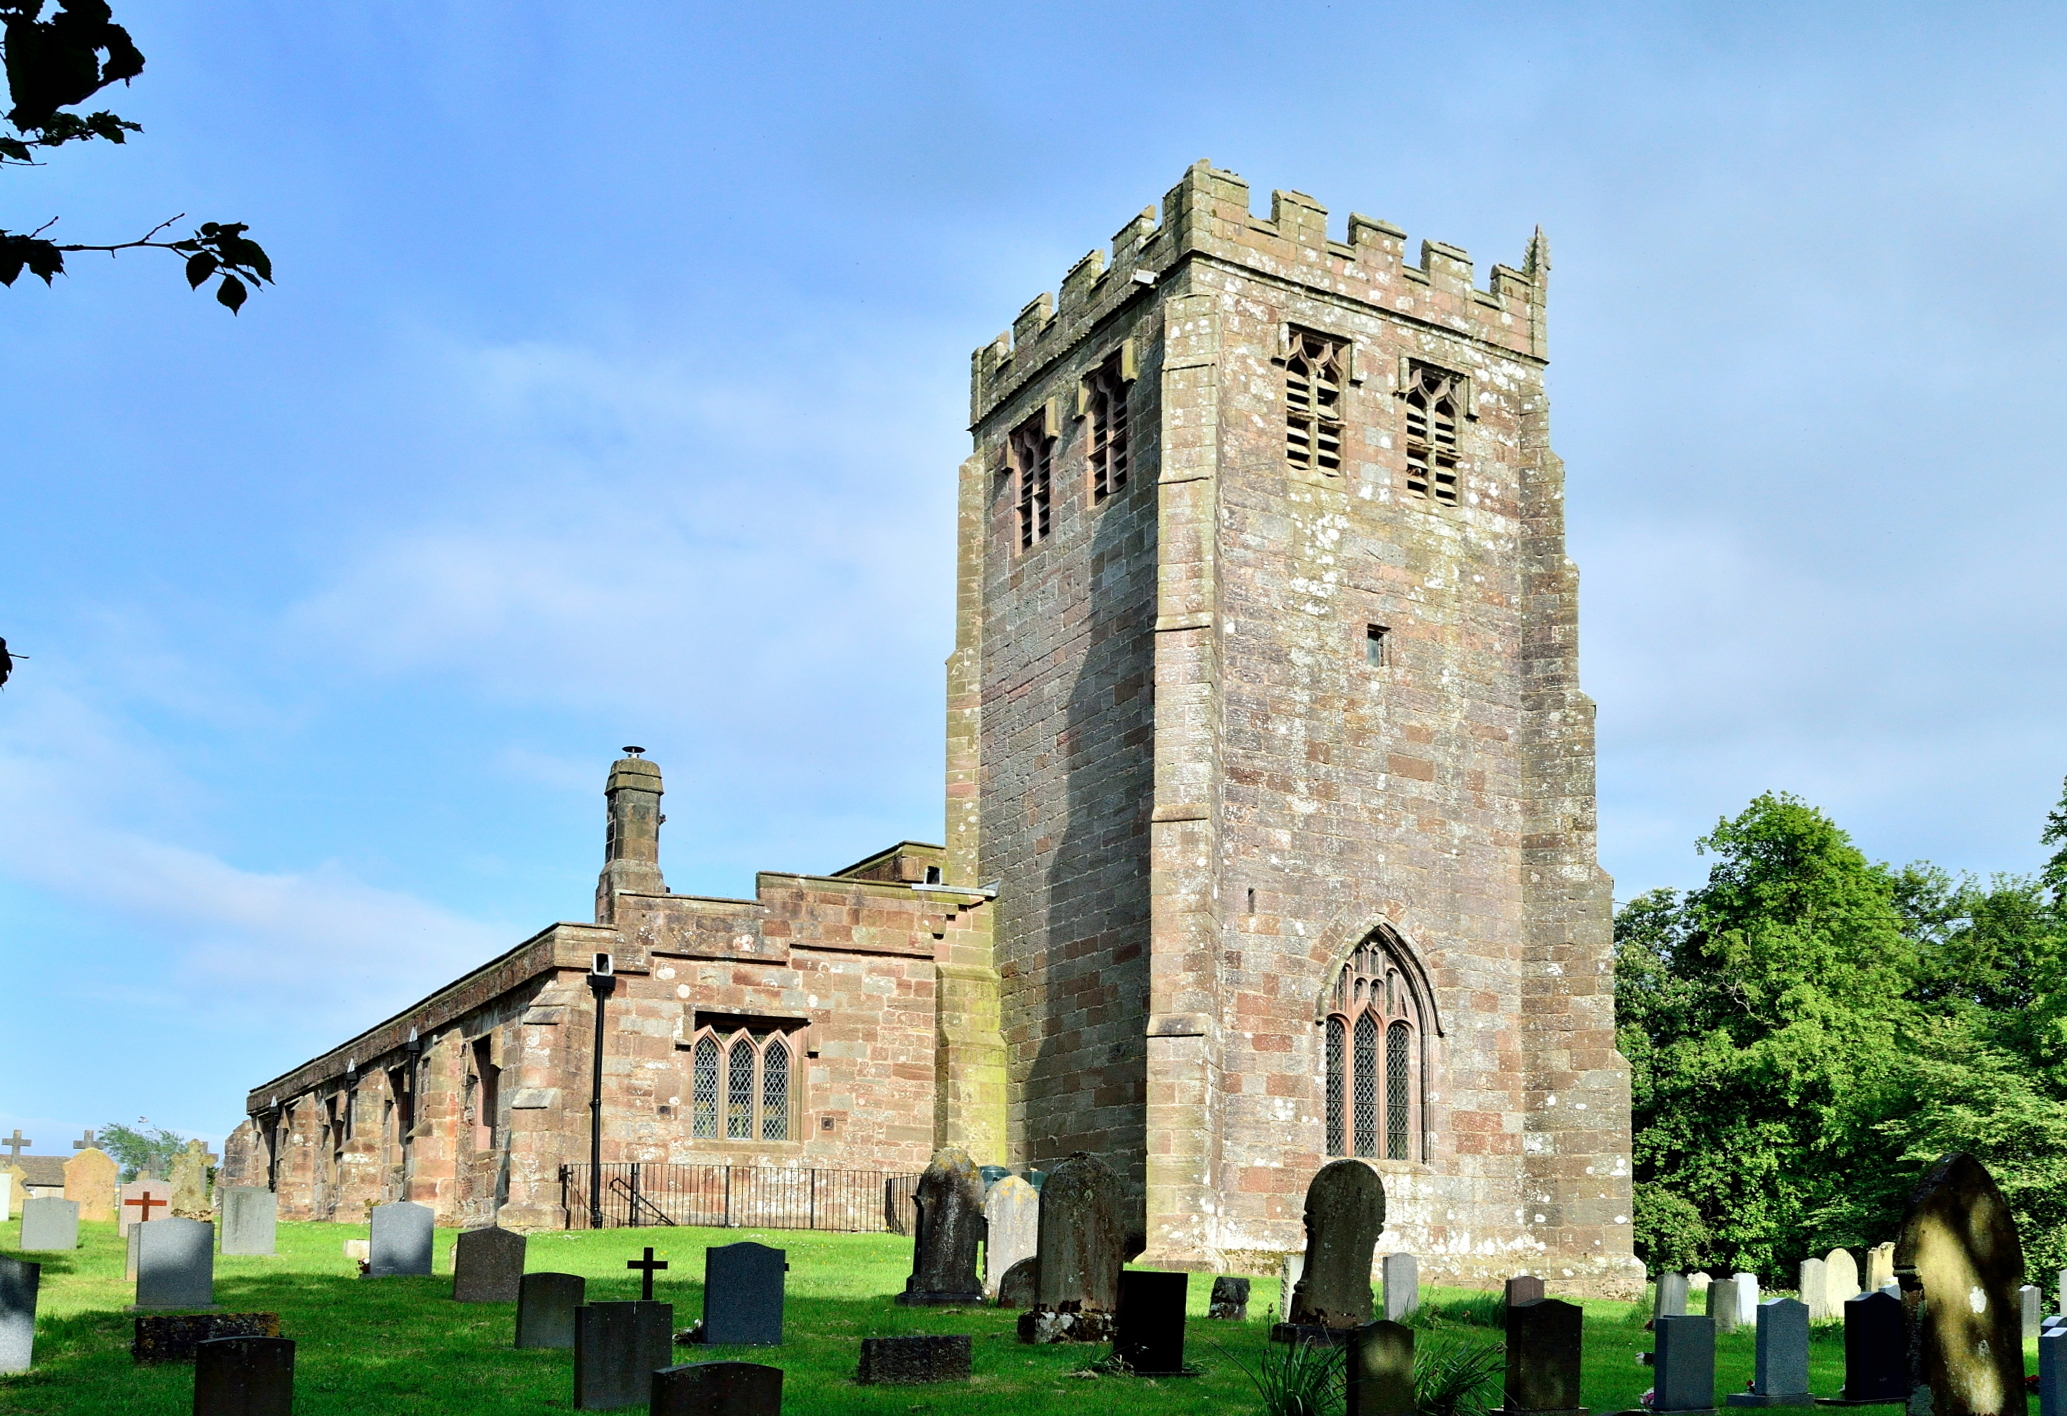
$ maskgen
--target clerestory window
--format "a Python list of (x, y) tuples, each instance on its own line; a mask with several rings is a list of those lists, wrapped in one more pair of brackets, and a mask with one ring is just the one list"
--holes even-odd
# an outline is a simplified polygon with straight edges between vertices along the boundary
[(1015, 484), (1016, 516), (1019, 546), (1023, 552), (1049, 537), (1052, 521), (1052, 466), (1054, 438), (1048, 430), (1046, 416), (1036, 415), (1013, 432), (1010, 439), (1011, 468)]
[(1086, 414), (1088, 422), (1088, 454), (1093, 504), (1097, 504), (1125, 487), (1130, 467), (1128, 387), (1122, 375), (1121, 354), (1115, 353), (1086, 379)]
[(1290, 334), (1290, 349), (1285, 361), (1286, 453), (1290, 467), (1339, 475), (1341, 458), (1344, 371), (1347, 351), (1345, 342), (1295, 329)]
[(722, 1039), (712, 1028), (703, 1028), (691, 1043), (690, 1128), (692, 1139), (786, 1141), (794, 1138), (794, 1041), (778, 1031), (757, 1036), (743, 1029)]
[(1459, 425), (1463, 398), (1463, 380), (1458, 376), (1427, 365), (1414, 365), (1405, 398), (1406, 419), (1407, 489), (1410, 495), (1449, 505), (1458, 504)]
[(1326, 1146), (1328, 1155), (1424, 1161), (1422, 1107), (1423, 1075), (1423, 1009), (1414, 985), (1389, 940), (1375, 934), (1357, 949), (1341, 970), (1325, 1024), (1323, 1093), (1326, 1113)]

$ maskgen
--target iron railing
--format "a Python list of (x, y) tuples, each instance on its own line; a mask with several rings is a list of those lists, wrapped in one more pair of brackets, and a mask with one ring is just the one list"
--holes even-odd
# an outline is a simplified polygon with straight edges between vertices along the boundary
[[(910, 1233), (917, 1175), (872, 1171), (622, 1162), (600, 1166), (603, 1227), (689, 1226)], [(591, 1228), (591, 1166), (565, 1163), (558, 1169), (566, 1224), (569, 1229)]]

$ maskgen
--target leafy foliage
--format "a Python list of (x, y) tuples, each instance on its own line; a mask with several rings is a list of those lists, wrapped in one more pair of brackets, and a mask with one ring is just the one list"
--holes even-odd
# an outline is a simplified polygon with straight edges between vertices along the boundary
[(1455, 1337), (1417, 1344), (1414, 1376), (1416, 1405), (1419, 1416), (1486, 1416), (1498, 1395), (1505, 1357), (1504, 1343)]
[(1252, 1381), (1262, 1402), (1262, 1416), (1331, 1416), (1343, 1407), (1345, 1377), (1342, 1346), (1327, 1341), (1298, 1341), (1268, 1346), (1254, 1371), (1223, 1348), (1219, 1349)]
[(97, 1146), (117, 1161), (120, 1167), (120, 1179), (125, 1183), (133, 1180), (146, 1169), (163, 1178), (169, 1177), (172, 1160), (184, 1147), (188, 1138), (166, 1128), (152, 1126), (146, 1118), (140, 1118), (134, 1127), (111, 1123), (99, 1129)]

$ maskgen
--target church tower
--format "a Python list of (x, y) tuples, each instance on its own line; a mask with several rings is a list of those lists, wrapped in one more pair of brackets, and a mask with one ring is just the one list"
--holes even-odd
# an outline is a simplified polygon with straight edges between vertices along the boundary
[(1165, 198), (1081, 261), (972, 361), (973, 452), (960, 479), (957, 649), (949, 662), (949, 880), (998, 886), (987, 966), (959, 986), (996, 988), (1007, 1160), (1046, 1166), (1079, 1149), (1098, 1153), (1129, 1179), (1148, 1264), (1254, 1270), (1265, 1252), (1298, 1248), (1304, 1185), (1330, 1157), (1363, 1156), (1383, 1177), (1390, 1207), (1384, 1249), (1416, 1252), (1431, 1280), (1482, 1283), (1533, 1270), (1577, 1291), (1627, 1295), (1643, 1283), (1631, 1251), (1627, 1067), (1613, 1045), (1610, 883), (1595, 862), (1593, 709), (1577, 679), (1577, 572), (1564, 554), (1562, 466), (1547, 445), (1544, 240), (1478, 289), (1465, 251), (1428, 241), (1410, 264), (1400, 229), (1353, 214), (1339, 242), (1310, 197), (1274, 192), (1268, 220), (1251, 215), (1247, 184), (1200, 162)]

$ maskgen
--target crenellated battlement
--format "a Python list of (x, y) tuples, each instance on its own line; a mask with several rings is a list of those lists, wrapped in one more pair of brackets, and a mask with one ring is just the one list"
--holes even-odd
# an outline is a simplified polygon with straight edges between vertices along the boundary
[(1543, 310), (1549, 266), (1547, 244), (1538, 228), (1519, 268), (1495, 264), (1485, 289), (1476, 287), (1472, 259), (1462, 248), (1424, 239), (1416, 265), (1406, 262), (1406, 232), (1388, 222), (1351, 212), (1346, 221), (1347, 242), (1328, 237), (1328, 210), (1304, 192), (1273, 190), (1269, 218), (1253, 216), (1248, 183), (1201, 160), (1165, 195), (1160, 211), (1150, 206), (1115, 233), (1109, 252), (1091, 250), (1065, 273), (1057, 294), (1044, 293), (1023, 308), (1010, 329), (972, 353), (971, 423), (979, 423), (1049, 364), (1128, 303), (1149, 294), (1193, 254), (1233, 265), (1256, 276), (1370, 307), (1532, 357), (1544, 358)]

